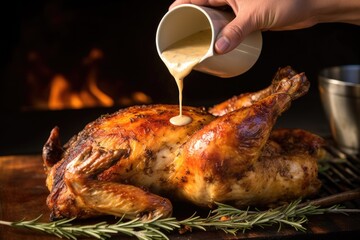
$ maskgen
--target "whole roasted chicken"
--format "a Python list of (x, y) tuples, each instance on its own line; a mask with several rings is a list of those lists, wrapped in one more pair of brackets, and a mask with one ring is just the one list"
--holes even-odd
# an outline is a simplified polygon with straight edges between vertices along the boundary
[(172, 205), (169, 199), (181, 199), (200, 206), (210, 207), (216, 202), (228, 203), (239, 207), (248, 206), (260, 206), (278, 204), (316, 193), (321, 184), (317, 177), (317, 161), (321, 156), (324, 142), (322, 138), (306, 131), (298, 129), (284, 129), (272, 130), (276, 120), (290, 105), (292, 101), (308, 92), (309, 83), (304, 73), (297, 74), (289, 66), (278, 70), (270, 86), (258, 92), (239, 95), (212, 108), (208, 111), (202, 108), (184, 107), (183, 114), (191, 117), (193, 122), (184, 126), (174, 126), (168, 120), (179, 113), (178, 105), (158, 105), (136, 106), (120, 110), (112, 114), (103, 116), (89, 124), (66, 144), (62, 146), (59, 139), (59, 129), (55, 126), (43, 149), (43, 158), (47, 178), (46, 183), (50, 193), (47, 199), (52, 219), (76, 217), (81, 218), (103, 215), (124, 216), (128, 218), (141, 217), (145, 219), (159, 216), (166, 217), (172, 215)]

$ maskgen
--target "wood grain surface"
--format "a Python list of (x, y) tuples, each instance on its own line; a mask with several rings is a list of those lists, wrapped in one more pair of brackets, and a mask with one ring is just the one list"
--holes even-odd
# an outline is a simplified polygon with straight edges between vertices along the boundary
[[(0, 220), (7, 221), (18, 221), (24, 219), (32, 219), (42, 215), (41, 221), (49, 222), (49, 211), (46, 205), (46, 199), (48, 191), (45, 185), (45, 176), (40, 155), (23, 155), (21, 156), (6, 156), (0, 157)], [(279, 232), (277, 227), (271, 227), (263, 229), (256, 228), (245, 233), (240, 233), (236, 236), (228, 235), (220, 231), (194, 231), (190, 233), (180, 234), (175, 232), (168, 235), (170, 239), (184, 240), (197, 239), (215, 240), (220, 239), (337, 239), (341, 238), (346, 239), (359, 239), (360, 233), (360, 213), (354, 213), (349, 215), (337, 214), (328, 214), (310, 217), (309, 223), (305, 225), (307, 232), (298, 232), (289, 227), (283, 227)], [(16, 240), (20, 239), (25, 240), (40, 240), (59, 239), (56, 237), (37, 232), (28, 230), (17, 229), (5, 226), (0, 226), (0, 240)], [(181, 213), (182, 215), (189, 216), (193, 214), (194, 208), (190, 207), (179, 206), (175, 204), (174, 214)], [(121, 235), (111, 239), (131, 239)]]

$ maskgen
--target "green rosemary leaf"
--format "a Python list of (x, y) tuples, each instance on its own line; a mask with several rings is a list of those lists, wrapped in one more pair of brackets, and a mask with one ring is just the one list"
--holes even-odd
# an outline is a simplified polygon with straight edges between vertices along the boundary
[(178, 220), (174, 217), (164, 218), (158, 217), (145, 221), (138, 218), (130, 220), (125, 220), (122, 218), (114, 224), (109, 224), (105, 221), (90, 225), (78, 225), (74, 224), (75, 218), (69, 219), (63, 219), (48, 223), (39, 222), (40, 216), (31, 220), (23, 220), (15, 222), (0, 221), (0, 225), (8, 226), (18, 228), (24, 228), (42, 232), (56, 236), (60, 238), (75, 240), (79, 237), (91, 237), (97, 239), (103, 240), (111, 238), (113, 235), (122, 234), (135, 237), (141, 240), (168, 240), (167, 233), (172, 232), (175, 230), (188, 231), (195, 229), (203, 231), (210, 229), (220, 230), (228, 234), (236, 235), (240, 231), (245, 232), (256, 226), (262, 228), (269, 226), (278, 225), (280, 230), (283, 225), (287, 225), (292, 227), (298, 231), (306, 231), (304, 225), (308, 220), (307, 216), (328, 213), (344, 213), (358, 211), (358, 209), (345, 209), (338, 205), (335, 205), (327, 208), (323, 208), (309, 204), (302, 204), (300, 199), (287, 205), (265, 211), (256, 210), (254, 211), (238, 209), (229, 205), (217, 203), (217, 208), (209, 212), (208, 216), (204, 218), (194, 214), (187, 218), (182, 220)]

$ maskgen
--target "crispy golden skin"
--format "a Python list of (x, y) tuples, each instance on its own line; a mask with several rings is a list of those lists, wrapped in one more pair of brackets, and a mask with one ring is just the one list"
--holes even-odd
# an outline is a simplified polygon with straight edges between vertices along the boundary
[(303, 95), (308, 91), (309, 83), (304, 74), (297, 74), (289, 67), (278, 69), (271, 86), (258, 92), (240, 95), (213, 107), (208, 111), (202, 108), (184, 107), (183, 112), (194, 120), (186, 126), (173, 126), (168, 119), (178, 114), (178, 106), (164, 105), (134, 106), (100, 118), (89, 124), (63, 147), (59, 141), (59, 129), (55, 126), (43, 150), (44, 165), (47, 176), (46, 184), (50, 192), (47, 201), (53, 219), (68, 217), (88, 217), (107, 214), (119, 216), (151, 218), (157, 216), (168, 217), (172, 212), (172, 206), (169, 199), (176, 198), (188, 201), (200, 206), (210, 206), (215, 202), (226, 202), (240, 207), (249, 205), (258, 206), (276, 204), (315, 194), (321, 185), (317, 177), (317, 160), (321, 155), (324, 142), (322, 138), (300, 129), (288, 129), (272, 130), (278, 116), (290, 106), (291, 101)]

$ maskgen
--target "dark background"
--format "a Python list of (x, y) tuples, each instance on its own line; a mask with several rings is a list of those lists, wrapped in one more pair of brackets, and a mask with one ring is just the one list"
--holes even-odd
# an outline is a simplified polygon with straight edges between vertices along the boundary
[[(156, 28), (172, 1), (118, 1), (112, 0), (102, 1), (98, 0), (76, 1), (53, 0), (45, 1), (25, 1), (15, 0), (6, 4), (1, 14), (0, 67), (0, 155), (16, 154), (39, 153), (52, 127), (58, 125), (62, 131), (63, 142), (82, 129), (86, 123), (93, 120), (102, 114), (115, 111), (122, 106), (76, 110), (46, 111), (42, 110), (22, 111), (29, 90), (24, 80), (26, 70), (30, 67), (26, 61), (27, 53), (35, 50), (42, 54), (44, 62), (55, 72), (60, 72), (70, 76), (76, 72), (82, 59), (90, 49), (95, 47), (103, 50), (105, 56), (101, 66), (101, 78), (106, 86), (111, 86), (109, 94), (125, 93), (137, 89), (149, 94), (155, 103), (178, 103), (178, 92), (174, 81), (156, 52), (155, 41)], [(338, 65), (353, 64), (360, 64), (360, 27), (347, 24), (332, 23), (318, 25), (304, 30), (276, 32), (263, 32), (263, 50), (257, 63), (246, 73), (238, 77), (223, 79), (194, 71), (185, 79), (184, 97), (184, 105), (209, 106), (243, 92), (256, 91), (269, 85), (274, 74), (279, 67), (289, 65), (299, 72), (305, 72), (311, 83), (310, 91), (306, 96), (294, 102), (292, 108), (279, 119), (278, 125), (282, 127), (301, 127), (326, 136), (329, 131), (319, 97), (317, 85), (317, 75), (322, 68)]]

